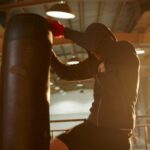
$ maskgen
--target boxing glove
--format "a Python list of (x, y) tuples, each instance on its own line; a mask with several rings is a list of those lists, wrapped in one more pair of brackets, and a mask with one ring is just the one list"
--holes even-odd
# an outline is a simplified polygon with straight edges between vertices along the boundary
[(64, 28), (63, 24), (62, 24), (58, 21), (54, 20), (50, 22), (51, 28), (51, 30), (53, 34), (53, 36), (57, 37), (64, 36)]

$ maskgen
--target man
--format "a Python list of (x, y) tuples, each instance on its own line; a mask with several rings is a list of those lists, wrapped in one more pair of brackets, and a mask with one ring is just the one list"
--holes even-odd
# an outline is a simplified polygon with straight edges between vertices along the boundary
[(132, 131), (134, 127), (135, 117), (135, 105), (137, 98), (138, 87), (139, 79), (139, 61), (135, 49), (129, 42), (125, 41), (118, 41), (109, 29), (105, 25), (98, 23), (94, 23), (88, 26), (85, 32), (74, 31), (68, 28), (64, 28), (63, 25), (58, 22), (51, 22), (51, 29), (53, 34), (57, 36), (62, 35), (70, 39), (80, 46), (86, 49), (88, 54), (88, 58), (76, 65), (67, 66), (60, 61), (54, 53), (55, 52), (51, 51), (51, 66), (60, 77), (61, 78), (67, 80), (81, 80), (90, 78), (94, 78), (95, 82), (93, 87), (94, 99), (90, 112), (91, 112), (87, 120), (83, 123), (75, 127), (68, 132), (63, 134), (59, 136), (51, 142), (50, 150), (55, 150), (129, 150), (130, 146), (129, 139), (132, 134)]

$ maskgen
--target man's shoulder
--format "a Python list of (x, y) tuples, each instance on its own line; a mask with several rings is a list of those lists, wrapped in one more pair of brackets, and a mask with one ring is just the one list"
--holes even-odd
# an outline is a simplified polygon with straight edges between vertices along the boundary
[(123, 51), (129, 52), (136, 53), (135, 48), (132, 43), (131, 43), (128, 41), (118, 41), (116, 45), (117, 45), (117, 48)]
[(121, 64), (133, 66), (132, 65), (133, 63), (135, 67), (135, 63), (137, 67), (139, 64), (139, 60), (137, 55), (136, 52), (135, 48), (130, 42), (126, 41), (118, 41), (116, 44), (116, 57), (115, 57)]
[(120, 51), (128, 53), (132, 53), (136, 54), (135, 48), (132, 43), (131, 43), (127, 41), (118, 41), (116, 45), (117, 45), (117, 49)]

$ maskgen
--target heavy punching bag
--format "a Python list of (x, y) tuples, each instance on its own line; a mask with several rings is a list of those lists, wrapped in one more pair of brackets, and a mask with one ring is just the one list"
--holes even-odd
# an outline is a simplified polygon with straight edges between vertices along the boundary
[(47, 86), (49, 67), (50, 63), (49, 56), (49, 51), (51, 47), (51, 44), (48, 38), (49, 32), (48, 22), (42, 17), (38, 15), (30, 14), (21, 14), (13, 17), (10, 20), (6, 29), (3, 46), (2, 69), (1, 68), (0, 100), (1, 130), (1, 145), (0, 150), (49, 150), (49, 143), (50, 139), (49, 134), (49, 106), (46, 95), (47, 95)]

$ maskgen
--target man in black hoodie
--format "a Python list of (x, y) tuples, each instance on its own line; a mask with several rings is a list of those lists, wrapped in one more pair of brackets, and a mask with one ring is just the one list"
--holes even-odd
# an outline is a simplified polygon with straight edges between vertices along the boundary
[(135, 49), (132, 44), (126, 41), (118, 41), (113, 34), (104, 24), (98, 23), (93, 23), (86, 28), (85, 32), (81, 32), (75, 31), (65, 27), (58, 22), (52, 22), (51, 25), (51, 29), (54, 35), (55, 36), (63, 35), (66, 38), (70, 39), (77, 44), (87, 50), (88, 58), (78, 64), (74, 65), (67, 66), (60, 61), (54, 53), (55, 52), (51, 51), (51, 67), (53, 68), (60, 78), (67, 80), (82, 80), (92, 78), (95, 80), (93, 90), (94, 100), (92, 106), (90, 110), (90, 114), (86, 121), (70, 130), (69, 132), (62, 134), (52, 141), (50, 148), (52, 150), (130, 150), (130, 144), (129, 140), (133, 129), (135, 125), (135, 105), (137, 100), (137, 96), (139, 80), (139, 61)]

